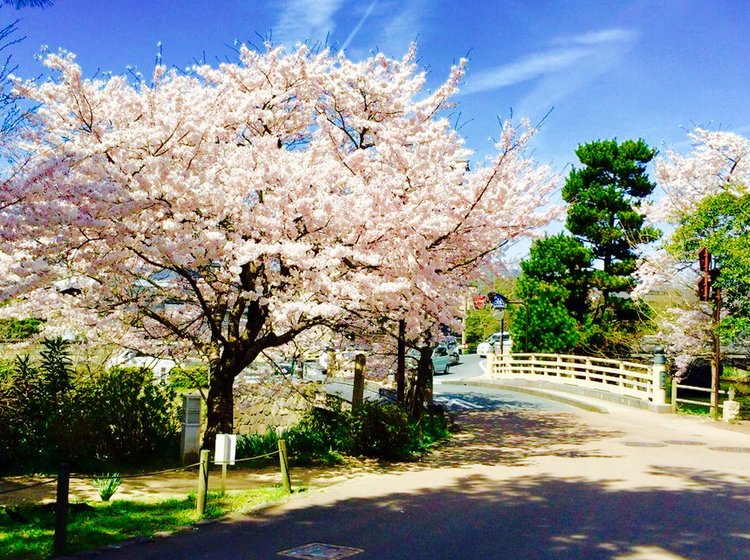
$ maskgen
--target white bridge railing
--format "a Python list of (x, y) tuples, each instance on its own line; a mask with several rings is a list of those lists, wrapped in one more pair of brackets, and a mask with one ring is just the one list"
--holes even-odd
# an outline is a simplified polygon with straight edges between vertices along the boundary
[(647, 364), (592, 357), (556, 354), (505, 353), (497, 354), (490, 352), (487, 356), (487, 374), (499, 380), (506, 379), (547, 380), (556, 384), (576, 386), (635, 399), (656, 405), (663, 405), (667, 402), (664, 387), (665, 365), (656, 363)]

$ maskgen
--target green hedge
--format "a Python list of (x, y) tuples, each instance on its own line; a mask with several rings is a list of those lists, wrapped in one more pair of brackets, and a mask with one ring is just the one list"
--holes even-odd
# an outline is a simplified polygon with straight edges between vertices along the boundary
[(196, 366), (174, 367), (169, 373), (169, 383), (171, 387), (184, 389), (205, 388), (209, 388), (209, 367), (206, 365), (200, 365)]
[[(308, 412), (298, 424), (285, 431), (283, 436), (287, 443), (290, 455), (297, 464), (323, 463), (332, 464), (340, 461), (344, 455), (369, 457), (391, 460), (410, 460), (427, 451), (430, 446), (448, 436), (447, 421), (444, 415), (425, 415), (419, 423), (412, 422), (404, 408), (395, 404), (366, 401), (356, 411), (344, 411), (336, 401), (331, 401), (329, 408), (315, 408)], [(240, 436), (237, 445), (237, 458), (254, 457), (273, 452), (277, 449), (278, 436), (271, 430), (265, 435)]]
[(74, 372), (69, 355), (69, 342), (58, 339), (44, 341), (40, 361), (34, 362), (27, 356), (19, 356), (0, 383), (0, 472), (55, 472), (62, 461), (70, 462), (73, 470), (91, 471), (145, 466), (178, 459), (179, 418), (173, 390), (154, 383), (152, 371), (139, 369), (115, 369), (83, 377)]

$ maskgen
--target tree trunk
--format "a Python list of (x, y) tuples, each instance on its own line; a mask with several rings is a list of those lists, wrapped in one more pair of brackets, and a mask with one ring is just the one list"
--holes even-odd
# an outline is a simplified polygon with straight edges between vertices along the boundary
[(233, 393), (234, 377), (225, 370), (219, 369), (211, 372), (211, 378), (207, 401), (207, 425), (201, 448), (213, 451), (217, 434), (222, 433), (233, 433)]
[(431, 399), (430, 388), (433, 371), (431, 356), (432, 356), (432, 348), (429, 346), (424, 346), (419, 348), (420, 354), (417, 370), (417, 376), (413, 388), (410, 392), (408, 401), (406, 405), (407, 410), (413, 420), (418, 421), (422, 416), (425, 406)]

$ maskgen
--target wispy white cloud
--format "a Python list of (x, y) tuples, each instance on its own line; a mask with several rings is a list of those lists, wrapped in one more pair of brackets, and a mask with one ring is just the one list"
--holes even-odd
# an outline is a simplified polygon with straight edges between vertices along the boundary
[(274, 43), (291, 46), (297, 42), (303, 42), (307, 40), (313, 42), (322, 40), (335, 29), (334, 16), (343, 4), (343, 0), (285, 0), (282, 5), (280, 15), (273, 31)]
[(552, 75), (558, 75), (580, 69), (598, 72), (631, 46), (637, 35), (631, 30), (615, 28), (585, 33), (580, 35), (556, 38), (551, 43), (556, 46), (545, 51), (525, 56), (508, 64), (467, 75), (467, 84), (462, 90), (462, 95), (498, 89), (527, 81)]
[(559, 37), (552, 42), (562, 44), (599, 45), (609, 43), (622, 43), (631, 41), (637, 36), (633, 30), (618, 28), (599, 30), (573, 36)]
[(539, 76), (564, 69), (585, 58), (588, 54), (587, 49), (575, 48), (567, 48), (527, 56), (509, 64), (469, 75), (467, 86), (463, 88), (462, 93), (467, 94), (497, 89), (530, 80)]
[(638, 34), (634, 31), (618, 29), (612, 29), (570, 37), (570, 41), (579, 45), (586, 50), (586, 55), (579, 61), (560, 71), (541, 75), (534, 87), (515, 107), (520, 114), (533, 115), (545, 113), (554, 105), (564, 98), (590, 85), (622, 61), (636, 44)]
[(355, 27), (350, 33), (342, 45), (340, 50), (346, 50), (349, 46), (368, 18), (370, 16), (378, 1), (379, 0), (373, 0), (368, 7), (358, 22)]

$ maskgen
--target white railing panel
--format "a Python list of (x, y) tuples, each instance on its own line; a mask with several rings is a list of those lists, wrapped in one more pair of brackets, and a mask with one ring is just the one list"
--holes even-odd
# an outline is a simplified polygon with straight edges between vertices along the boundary
[(488, 356), (491, 375), (502, 377), (533, 377), (556, 378), (562, 383), (602, 390), (643, 400), (650, 400), (654, 394), (654, 377), (652, 367), (648, 365), (611, 359), (551, 354), (504, 354)]

